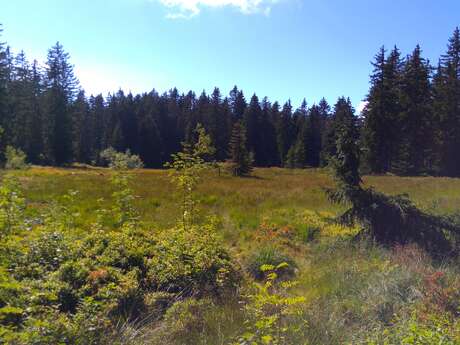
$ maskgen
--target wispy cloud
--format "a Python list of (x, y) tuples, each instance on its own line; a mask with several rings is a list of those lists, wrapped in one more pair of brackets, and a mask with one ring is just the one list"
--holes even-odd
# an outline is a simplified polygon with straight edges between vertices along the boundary
[(263, 14), (267, 16), (271, 13), (272, 6), (281, 0), (156, 0), (173, 11), (167, 14), (167, 18), (174, 19), (187, 19), (198, 15), (203, 7), (211, 7), (215, 8), (222, 7), (234, 7), (244, 14)]

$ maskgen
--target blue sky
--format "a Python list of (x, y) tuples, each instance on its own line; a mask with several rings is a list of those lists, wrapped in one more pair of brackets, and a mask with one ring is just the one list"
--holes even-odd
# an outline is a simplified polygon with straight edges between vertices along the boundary
[(460, 0), (395, 0), (379, 1), (357, 0), (140, 0), (1, 0), (0, 22), (4, 27), (4, 38), (15, 50), (24, 49), (30, 59), (44, 60), (48, 48), (59, 40), (71, 55), (77, 76), (88, 93), (107, 93), (121, 88), (135, 92), (149, 91), (154, 88), (162, 92), (176, 86), (181, 91), (211, 91), (215, 85), (226, 95), (235, 84), (244, 90), (248, 99), (253, 93), (283, 102), (290, 98), (296, 107), (305, 96), (310, 105), (324, 96), (332, 103), (341, 95), (349, 96), (357, 108), (367, 92), (371, 61), (381, 45), (391, 47), (396, 43), (406, 55), (419, 42), (426, 57), (435, 62), (445, 50), (448, 38), (456, 26), (460, 24)]

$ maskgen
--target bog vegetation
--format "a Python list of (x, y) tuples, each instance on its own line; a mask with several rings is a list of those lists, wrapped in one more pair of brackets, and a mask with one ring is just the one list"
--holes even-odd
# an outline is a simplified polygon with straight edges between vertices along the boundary
[[(22, 53), (14, 57), (0, 44), (0, 158), (4, 169), (0, 173), (0, 342), (7, 344), (222, 344), (234, 345), (290, 344), (460, 344), (460, 274), (459, 270), (460, 202), (460, 179), (433, 177), (362, 176), (362, 172), (460, 176), (457, 150), (460, 137), (459, 97), (460, 33), (457, 28), (433, 78), (419, 47), (403, 62), (397, 47), (387, 56), (383, 48), (377, 56), (368, 99), (362, 118), (356, 116), (349, 100), (340, 97), (332, 113), (325, 100), (308, 108), (305, 102), (293, 115), (289, 101), (280, 112), (278, 103), (260, 102), (255, 94), (247, 105), (242, 92), (236, 88), (223, 101), (217, 88), (211, 96), (179, 95), (176, 89), (162, 96), (154, 92), (140, 96), (125, 95), (120, 91), (105, 102), (101, 95), (87, 100), (74, 77), (68, 55), (59, 43), (49, 51), (44, 74), (36, 62), (30, 67)], [(60, 168), (42, 167), (28, 163), (65, 165)], [(162, 170), (142, 170), (144, 166), (167, 168)], [(289, 166), (260, 169), (253, 166)]]
[[(38, 168), (3, 171), (0, 193), (1, 267), (0, 274), (0, 339), (7, 344), (350, 344), (457, 344), (460, 340), (460, 280), (457, 257), (451, 252), (428, 252), (417, 239), (383, 241), (377, 236), (364, 236), (376, 230), (357, 213), (355, 222), (341, 222), (348, 207), (359, 208), (348, 189), (358, 188), (366, 195), (370, 191), (363, 186), (358, 172), (354, 180), (340, 174), (340, 167), (351, 158), (339, 154), (336, 163), (336, 193), (346, 193), (349, 203), (335, 206), (327, 200), (327, 192), (335, 185), (326, 170), (300, 170), (258, 169), (253, 173), (256, 178), (244, 179), (232, 176), (232, 169), (221, 169), (206, 157), (212, 152), (206, 132), (198, 126), (194, 145), (187, 145), (174, 157), (169, 171), (131, 170), (126, 163), (133, 160), (132, 155), (116, 153), (107, 163), (111, 168), (77, 167), (73, 169)], [(459, 180), (434, 178), (402, 178), (389, 176), (366, 178), (366, 185), (373, 183), (392, 206), (393, 199), (385, 194), (405, 189), (416, 201), (412, 208), (455, 226), (452, 215), (458, 212), (460, 185)], [(338, 150), (347, 144), (338, 136)], [(445, 240), (455, 247), (454, 234)], [(73, 189), (72, 180), (79, 189)]]

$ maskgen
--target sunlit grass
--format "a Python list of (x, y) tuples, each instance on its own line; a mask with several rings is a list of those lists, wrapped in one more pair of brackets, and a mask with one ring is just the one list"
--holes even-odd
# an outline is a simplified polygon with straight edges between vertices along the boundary
[[(311, 343), (322, 343), (339, 344), (347, 337), (351, 337), (355, 327), (367, 328), (365, 318), (369, 318), (369, 327), (379, 316), (377, 308), (404, 302), (390, 299), (385, 280), (389, 277), (390, 288), (399, 288), (399, 284), (416, 284), (411, 281), (413, 275), (405, 278), (403, 268), (392, 259), (389, 251), (368, 243), (354, 242), (350, 239), (360, 229), (341, 226), (332, 221), (343, 208), (329, 202), (324, 192), (324, 187), (332, 187), (335, 183), (326, 169), (291, 170), (271, 168), (267, 169), (256, 169), (251, 178), (237, 178), (215, 172), (206, 175), (197, 191), (200, 219), (213, 215), (218, 217), (222, 237), (233, 258), (241, 267), (244, 276), (248, 257), (263, 246), (275, 245), (294, 260), (298, 268), (296, 293), (306, 298), (312, 326), (308, 334)], [(65, 202), (63, 196), (72, 189), (78, 191), (73, 207), (78, 211), (79, 231), (88, 231), (90, 224), (96, 221), (98, 209), (111, 207), (113, 188), (110, 183), (111, 170), (97, 168), (83, 169), (63, 169), (43, 167), (34, 167), (28, 170), (12, 172), (20, 177), (29, 207), (30, 217), (38, 216), (49, 206), (56, 202)], [(432, 213), (447, 214), (460, 211), (460, 179), (424, 177), (369, 176), (364, 178), (365, 184), (385, 193), (392, 194), (406, 193), (419, 207)], [(135, 203), (145, 227), (155, 230), (173, 226), (181, 216), (179, 197), (166, 170), (133, 170), (132, 187), (136, 196)], [(242, 327), (243, 317), (237, 303), (218, 305), (212, 312), (206, 322), (207, 332), (199, 336), (213, 344), (212, 338), (219, 339), (217, 343), (225, 343)], [(371, 301), (376, 293), (375, 306)]]

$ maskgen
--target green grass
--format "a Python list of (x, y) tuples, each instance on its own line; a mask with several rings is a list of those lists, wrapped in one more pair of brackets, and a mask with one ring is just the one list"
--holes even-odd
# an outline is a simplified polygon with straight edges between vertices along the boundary
[[(302, 210), (325, 211), (335, 214), (341, 209), (329, 203), (322, 188), (333, 186), (333, 182), (326, 170), (315, 169), (303, 170), (272, 169), (256, 169), (252, 178), (236, 178), (228, 176), (219, 176), (213, 173), (209, 174), (198, 189), (201, 210), (204, 215), (217, 214), (224, 220), (225, 224), (237, 230), (255, 229), (264, 217), (271, 217), (276, 210), (289, 210), (295, 213)], [(110, 205), (111, 192), (110, 179), (110, 171), (103, 169), (73, 169), (33, 168), (24, 172), (17, 172), (24, 184), (27, 198), (37, 208), (54, 200), (59, 200), (68, 190), (78, 190), (77, 204), (85, 220), (90, 221), (94, 218), (94, 211), (98, 206), (98, 200), (103, 198), (102, 206)], [(420, 177), (371, 176), (365, 178), (366, 185), (373, 186), (380, 191), (391, 194), (407, 193), (416, 204), (435, 213), (451, 213), (460, 210), (460, 179), (446, 178)], [(163, 227), (172, 225), (180, 214), (178, 207), (178, 198), (174, 187), (171, 183), (167, 171), (161, 170), (142, 170), (134, 172), (133, 186), (134, 192), (137, 197), (136, 204), (142, 215), (142, 219), (149, 224)]]
[[(213, 173), (206, 175), (198, 189), (200, 219), (216, 214), (220, 222), (220, 230), (225, 243), (233, 257), (244, 269), (250, 255), (265, 245), (275, 243), (294, 260), (298, 269), (295, 293), (305, 296), (309, 306), (305, 313), (310, 325), (303, 336), (313, 344), (341, 344), (353, 338), (354, 334), (369, 333), (386, 323), (394, 310), (403, 311), (413, 302), (403, 294), (412, 289), (424, 289), (424, 277), (432, 271), (415, 268), (412, 257), (403, 262), (392, 251), (367, 243), (353, 243), (341, 236), (352, 230), (335, 226), (329, 221), (343, 209), (339, 206), (332, 205), (327, 199), (323, 189), (334, 185), (328, 171), (321, 169), (293, 170), (271, 168), (255, 170), (251, 178), (239, 178)], [(82, 229), (95, 221), (98, 208), (110, 208), (112, 189), (110, 182), (111, 171), (106, 169), (64, 169), (35, 167), (29, 170), (13, 172), (21, 179), (27, 201), (31, 207), (30, 216), (38, 215), (54, 201), (63, 202), (63, 197), (69, 190), (79, 190), (73, 207), (80, 215), (78, 219)], [(365, 184), (387, 194), (407, 194), (422, 209), (438, 214), (460, 213), (460, 179), (424, 177), (369, 176), (364, 178)], [(180, 217), (180, 200), (167, 172), (163, 170), (140, 170), (133, 172), (132, 187), (136, 196), (135, 203), (146, 228), (161, 229), (172, 227)], [(231, 304), (216, 306), (210, 313), (218, 318), (208, 317), (205, 334), (198, 336), (203, 340), (219, 336), (218, 344), (225, 344), (243, 324), (243, 314), (233, 300)], [(454, 265), (436, 266), (424, 261), (431, 270), (443, 270), (456, 279), (460, 277)], [(308, 236), (309, 232), (315, 233), (320, 228), (320, 237)], [(278, 234), (278, 228), (286, 232), (286, 237)]]

